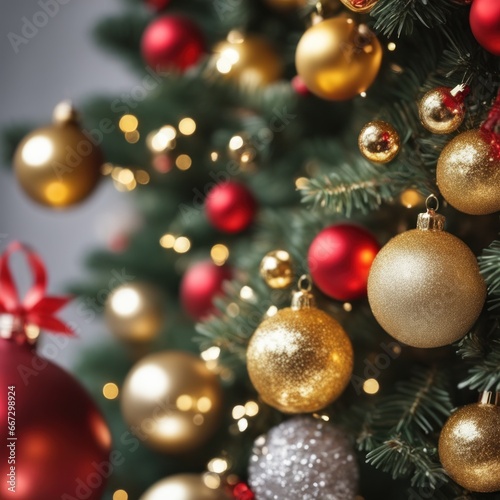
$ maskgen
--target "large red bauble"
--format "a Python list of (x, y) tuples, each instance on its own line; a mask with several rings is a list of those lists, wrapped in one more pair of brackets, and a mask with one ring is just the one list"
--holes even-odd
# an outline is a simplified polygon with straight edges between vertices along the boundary
[(230, 233), (237, 233), (243, 231), (253, 222), (257, 208), (257, 204), (253, 195), (245, 185), (232, 181), (228, 181), (217, 185), (210, 191), (206, 199), (205, 206), (206, 215), (211, 224), (217, 229), (223, 232)]
[(471, 29), (478, 43), (485, 49), (495, 55), (500, 56), (500, 2), (497, 0), (474, 0), (471, 7), (470, 14), (470, 23)]
[(141, 49), (143, 57), (147, 64), (157, 71), (175, 69), (183, 71), (197, 63), (205, 50), (205, 41), (202, 33), (194, 22), (184, 17), (166, 15), (156, 19), (149, 24), (142, 36)]
[(320, 290), (327, 295), (337, 300), (345, 301), (358, 299), (366, 296), (368, 276), (372, 263), (380, 248), (378, 243), (374, 236), (361, 226), (344, 223), (325, 228), (315, 238), (311, 244), (308, 253), (308, 264), (313, 281)]
[[(27, 344), (21, 346), (10, 340), (0, 340), (0, 386), (3, 393), (0, 408), (0, 440), (3, 450), (0, 465), (0, 499), (14, 498), (36, 500), (83, 498), (90, 500), (101, 500), (106, 480), (110, 473), (109, 453), (111, 441), (110, 432), (102, 416), (88, 394), (73, 377), (49, 361), (37, 356)], [(8, 390), (14, 385), (15, 414), (8, 414)], [(11, 465), (15, 467), (15, 493), (9, 490), (8, 474), (11, 470)], [(14, 418), (14, 430), (8, 427), (8, 415)], [(9, 464), (8, 457), (15, 459), (15, 464)], [(14, 436), (18, 440), (9, 440)]]
[(217, 266), (211, 261), (203, 261), (195, 264), (187, 270), (182, 279), (180, 290), (180, 296), (182, 305), (185, 311), (195, 320), (200, 320), (214, 312), (213, 298), (222, 293), (222, 285), (225, 280), (231, 279), (232, 275), (230, 268), (227, 266)]

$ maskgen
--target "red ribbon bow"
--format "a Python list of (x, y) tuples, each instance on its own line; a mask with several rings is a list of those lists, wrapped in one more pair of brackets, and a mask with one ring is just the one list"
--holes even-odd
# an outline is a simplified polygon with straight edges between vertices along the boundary
[[(26, 245), (15, 241), (8, 245), (6, 250), (0, 257), (0, 314), (10, 314), (20, 321), (22, 326), (33, 324), (43, 329), (67, 335), (74, 335), (73, 330), (61, 320), (57, 319), (54, 315), (72, 299), (72, 297), (57, 297), (45, 296), (47, 281), (46, 269), (40, 257)], [(9, 257), (17, 251), (22, 251), (25, 255), (34, 278), (34, 282), (21, 302), (9, 265)]]

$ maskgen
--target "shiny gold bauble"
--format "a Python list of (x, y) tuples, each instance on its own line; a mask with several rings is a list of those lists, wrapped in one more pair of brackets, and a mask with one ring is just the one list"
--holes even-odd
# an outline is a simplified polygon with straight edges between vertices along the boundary
[(162, 291), (150, 284), (134, 282), (122, 285), (112, 291), (106, 300), (105, 309), (105, 319), (108, 327), (114, 336), (123, 341), (135, 343), (149, 342), (156, 338), (163, 326), (166, 318), (165, 311), (165, 301)]
[(352, 11), (359, 13), (367, 13), (371, 11), (376, 4), (377, 4), (378, 0), (341, 0), (342, 4)]
[(297, 9), (303, 7), (307, 5), (307, 0), (265, 0), (265, 3), (274, 9), (283, 11)]
[(353, 367), (353, 350), (349, 338), (339, 323), (326, 313), (314, 307), (308, 307), (296, 310), (289, 308), (282, 309), (259, 326), (250, 340), (247, 352), (247, 367), (251, 381), (264, 402), (283, 412), (292, 414), (318, 411), (338, 398), (349, 382)]
[(461, 240), (444, 231), (424, 230), (417, 229), (405, 232), (390, 240), (379, 252), (372, 265), (368, 281), (368, 298), (373, 314), (382, 327), (397, 340), (413, 347), (426, 348), (438, 347), (453, 343), (463, 337), (475, 323), (483, 307), (486, 295), (486, 285), (480, 274), (476, 258), (471, 251)]
[(490, 140), (479, 130), (472, 130), (460, 134), (447, 144), (441, 153), (437, 166), (437, 183), (441, 193), (448, 203), (461, 212), (474, 215), (482, 215), (494, 213), (500, 210), (500, 156), (497, 148), (491, 145)]
[(479, 403), (469, 405), (461, 408), (451, 415), (442, 430), (439, 441), (439, 455), (442, 465), (449, 476), (461, 486), (468, 490), (476, 492), (494, 492), (500, 490), (500, 407), (496, 405)]
[(391, 124), (381, 120), (377, 120), (368, 123), (363, 127), (358, 138), (358, 144), (360, 151), (365, 158), (376, 163), (387, 163), (394, 159), (399, 152), (400, 148), (400, 141), (399, 134)]
[(281, 289), (286, 288), (291, 285), (294, 280), (293, 264), (289, 253), (283, 250), (277, 250), (267, 253), (262, 260), (260, 266), (260, 274), (261, 276), (269, 287), (275, 289)]
[(358, 25), (351, 19), (338, 17), (325, 20), (313, 26), (306, 31), (299, 42), (296, 52), (296, 65), (297, 71), (311, 92), (324, 99), (339, 101), (350, 99), (368, 89), (377, 76), (382, 60), (382, 48), (374, 34), (365, 25)]
[(242, 85), (251, 87), (256, 86), (261, 86), (275, 82), (281, 78), (283, 73), (282, 60), (272, 45), (264, 38), (254, 35), (245, 36), (235, 32), (231, 32), (227, 40), (216, 45), (214, 49), (214, 56), (215, 66), (218, 72), (238, 82)]
[(14, 168), (16, 176), (21, 186), (31, 199), (41, 204), (56, 208), (61, 208), (78, 203), (89, 196), (94, 190), (101, 176), (101, 169), (103, 158), (101, 151), (82, 131), (76, 119), (76, 112), (66, 103), (61, 103), (54, 112), (54, 124), (37, 129), (25, 137), (18, 146), (14, 156)]
[(439, 87), (429, 91), (424, 95), (419, 104), (419, 113), (420, 119), (425, 128), (431, 132), (437, 134), (448, 134), (457, 130), (465, 118), (466, 110), (464, 103), (454, 98), (451, 94), (452, 89), (445, 87)]
[(147, 445), (164, 453), (177, 454), (184, 453), (200, 446), (213, 435), (220, 422), (222, 395), (220, 384), (216, 375), (208, 369), (203, 361), (192, 354), (175, 351), (165, 351), (146, 356), (133, 366), (124, 383), (121, 394), (121, 406), (123, 417), (133, 432)]
[(229, 500), (221, 488), (213, 489), (206, 486), (201, 476), (197, 474), (178, 474), (166, 478), (156, 483), (147, 490), (140, 498), (140, 500)]

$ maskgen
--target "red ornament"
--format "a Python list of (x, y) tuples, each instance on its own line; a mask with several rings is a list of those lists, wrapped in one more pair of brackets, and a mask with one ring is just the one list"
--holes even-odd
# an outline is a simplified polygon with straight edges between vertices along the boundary
[(305, 96), (310, 95), (311, 93), (303, 80), (300, 76), (301, 75), (297, 75), (292, 79), (291, 84), (296, 93), (300, 95)]
[(363, 298), (367, 292), (367, 284), (368, 276), (372, 263), (380, 248), (378, 243), (374, 236), (362, 227), (345, 223), (328, 227), (321, 231), (312, 242), (308, 252), (308, 264), (313, 281), (323, 293), (337, 300), (345, 301)]
[(187, 270), (182, 279), (180, 290), (180, 297), (183, 308), (193, 319), (200, 320), (214, 312), (213, 298), (222, 293), (222, 285), (225, 280), (231, 279), (232, 274), (229, 266), (217, 266), (211, 261), (204, 261), (195, 264)]
[(217, 229), (223, 232), (230, 233), (238, 233), (248, 228), (253, 221), (257, 210), (257, 204), (253, 195), (245, 185), (232, 181), (228, 181), (217, 185), (210, 191), (206, 199), (205, 206), (206, 215), (211, 224)]
[(196, 64), (200, 59), (205, 50), (205, 43), (203, 34), (195, 23), (185, 17), (165, 15), (152, 21), (143, 33), (141, 44), (142, 55), (147, 64), (158, 72), (174, 68), (182, 71)]
[(471, 7), (470, 14), (470, 23), (471, 29), (478, 43), (485, 49), (495, 55), (500, 56), (500, 2), (497, 0), (474, 0)]
[[(5, 459), (0, 462), (0, 498), (17, 498), (38, 500), (68, 498), (85, 498), (89, 500), (99, 500), (102, 496), (105, 485), (113, 467), (109, 460), (111, 437), (105, 421), (90, 397), (74, 378), (52, 363), (36, 355), (28, 344), (18, 345), (12, 340), (0, 340), (0, 383), (5, 393), (5, 402), (0, 407), (1, 430), (0, 439), (7, 451), (8, 457), (15, 458), (15, 475), (9, 475), (12, 470), (6, 455), (2, 454)], [(9, 421), (7, 399), (9, 395), (13, 396), (15, 417)], [(51, 345), (57, 351), (57, 342)], [(9, 490), (12, 485), (15, 491)], [(13, 436), (18, 440), (10, 440)]]
[(169, 4), (170, 4), (171, 0), (146, 0), (146, 4), (151, 8), (158, 12), (165, 9)]
[[(74, 378), (52, 363), (36, 355), (32, 343), (25, 330), (27, 324), (33, 332), (33, 324), (66, 335), (72, 334), (70, 328), (54, 316), (55, 312), (68, 302), (68, 297), (45, 297), (46, 275), (44, 264), (35, 253), (19, 243), (14, 242), (0, 258), (0, 386), (5, 391), (4, 404), (0, 405), (0, 441), (7, 453), (0, 462), (0, 498), (17, 498), (39, 500), (62, 498), (84, 498), (92, 500), (101, 499), (106, 480), (110, 476), (113, 467), (109, 460), (111, 437), (105, 421), (90, 397)], [(8, 264), (9, 256), (18, 249), (25, 253), (35, 281), (21, 303)], [(46, 345), (47, 354), (51, 348), (51, 356), (55, 357), (65, 344), (62, 340)]]
[(232, 490), (233, 496), (235, 500), (252, 500), (256, 499), (254, 494), (246, 483), (242, 482), (241, 482), (237, 484), (236, 484)]

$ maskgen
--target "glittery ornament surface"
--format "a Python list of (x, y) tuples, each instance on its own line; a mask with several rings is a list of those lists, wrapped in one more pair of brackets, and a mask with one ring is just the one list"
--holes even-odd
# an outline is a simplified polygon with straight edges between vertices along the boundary
[(471, 130), (463, 133), (454, 138), (443, 150), (438, 161), (436, 174), (439, 188), (446, 201), (459, 211), (474, 215), (481, 215), (493, 213), (500, 210), (500, 157), (498, 153), (484, 137), (479, 130)]
[(271, 429), (266, 436), (262, 436), (255, 441), (249, 467), (249, 483), (256, 496), (256, 500), (353, 500), (357, 492), (358, 470), (353, 450), (343, 432), (329, 423), (309, 417), (301, 416), (287, 421)]
[(439, 443), (439, 455), (443, 466), (451, 478), (466, 489), (478, 492), (492, 492), (500, 490), (500, 407), (489, 404), (472, 404), (457, 410), (446, 423), (441, 433)]
[(247, 366), (251, 381), (265, 402), (285, 413), (298, 413), (318, 411), (332, 402), (341, 394), (348, 383), (352, 372), (353, 362), (353, 352), (351, 342), (340, 324), (329, 315), (314, 307), (295, 310), (288, 308), (280, 310), (276, 315), (265, 320), (257, 329), (250, 341), (247, 353)]
[(479, 268), (475, 257), (471, 251), (461, 240), (444, 231), (411, 230), (396, 236), (379, 252), (372, 266), (368, 282), (368, 296), (371, 309), (377, 320), (388, 333), (401, 342), (415, 347), (426, 348), (443, 346), (456, 341), (466, 334), (479, 316), (485, 300), (486, 292), (486, 285), (479, 272)]

